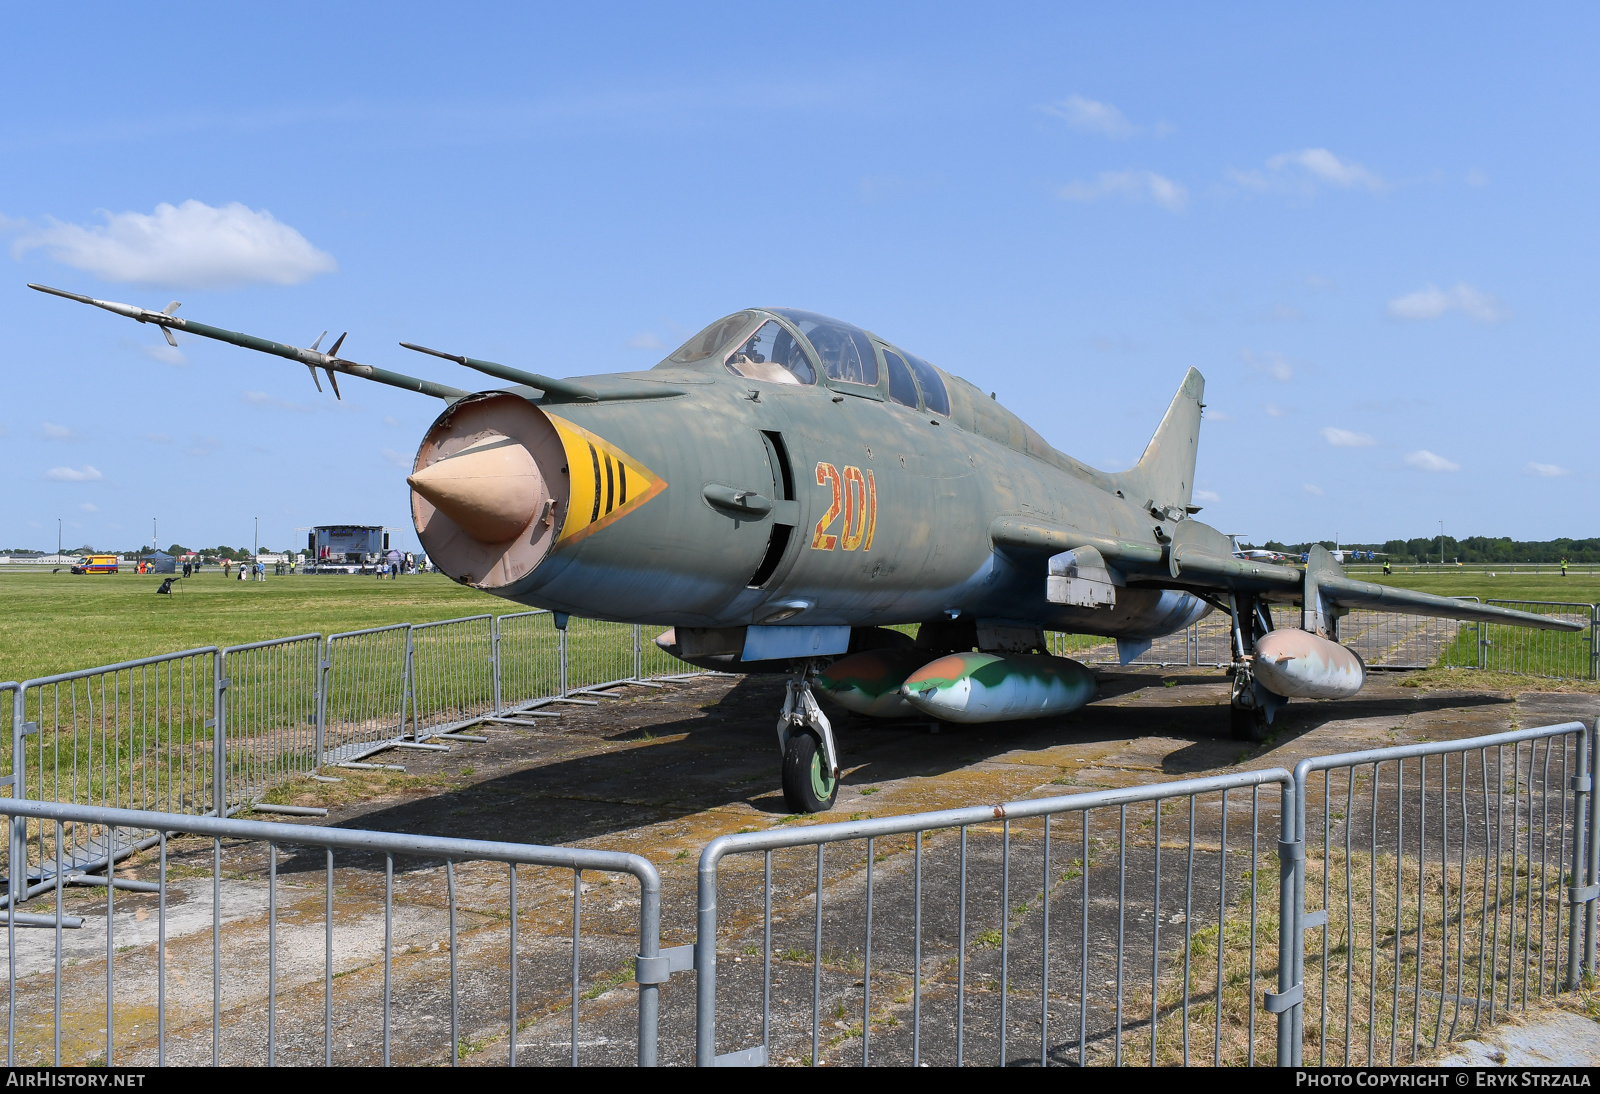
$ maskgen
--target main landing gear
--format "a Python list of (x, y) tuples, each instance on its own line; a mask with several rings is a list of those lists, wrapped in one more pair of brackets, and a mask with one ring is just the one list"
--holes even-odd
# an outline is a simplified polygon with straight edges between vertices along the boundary
[(1254, 679), (1252, 670), (1255, 640), (1273, 629), (1270, 610), (1266, 603), (1250, 595), (1230, 596), (1232, 620), (1231, 640), (1232, 664), (1232, 688), (1230, 700), (1230, 728), (1232, 740), (1248, 742), (1262, 742), (1269, 736), (1271, 718), (1283, 700), (1262, 688)]
[(830, 809), (836, 800), (840, 770), (830, 722), (820, 709), (812, 692), (811, 681), (817, 667), (808, 661), (800, 671), (788, 679), (784, 706), (777, 725), (780, 749), (783, 755), (782, 784), (786, 805), (793, 813), (816, 813)]

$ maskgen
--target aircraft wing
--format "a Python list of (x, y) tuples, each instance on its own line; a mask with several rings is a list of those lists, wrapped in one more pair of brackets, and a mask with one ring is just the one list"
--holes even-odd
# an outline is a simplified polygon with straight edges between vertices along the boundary
[(995, 548), (1027, 565), (1062, 552), (1091, 550), (1132, 585), (1202, 592), (1252, 594), (1273, 600), (1304, 600), (1308, 572), (1320, 601), (1333, 606), (1513, 625), (1545, 630), (1580, 631), (1583, 623), (1346, 578), (1326, 551), (1316, 551), (1308, 569), (1237, 558), (1227, 551), (1227, 538), (1196, 521), (1180, 521), (1172, 528), (1172, 541), (1159, 547), (1128, 542), (1018, 518), (1002, 518), (991, 524), (990, 535)]
[(1546, 616), (1346, 578), (1323, 576), (1317, 581), (1323, 600), (1345, 607), (1483, 622), (1503, 623), (1539, 629), (1567, 631), (1583, 630), (1585, 625), (1551, 616)]

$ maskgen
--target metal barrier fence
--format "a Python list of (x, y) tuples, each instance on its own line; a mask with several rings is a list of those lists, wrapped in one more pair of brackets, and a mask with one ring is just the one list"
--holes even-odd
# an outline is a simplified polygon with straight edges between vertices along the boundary
[(639, 678), (642, 636), (640, 626), (610, 623), (573, 617), (569, 619), (564, 634), (564, 661), (566, 665), (566, 694)]
[(1595, 640), (1600, 630), (1600, 605), (1575, 603), (1490, 600), (1490, 604), (1542, 615), (1550, 615), (1588, 626), (1586, 633), (1529, 630), (1500, 624), (1485, 624), (1479, 648), (1479, 667), (1502, 672), (1570, 679), (1600, 679), (1600, 661)]
[(518, 613), (498, 617), (495, 622), (496, 712), (502, 714), (518, 710), (538, 701), (563, 694), (561, 664), (564, 632), (555, 628), (553, 614), (543, 610)]
[[(396, 745), (444, 747), (423, 742), (484, 719), (626, 682), (645, 683), (644, 674), (680, 675), (683, 665), (643, 639), (640, 627), (564, 618), (538, 611), (379, 627), (328, 635), (310, 634), (219, 649), (208, 647), (46, 677), (10, 686), (4, 727), (12, 744), (3, 775), (17, 798), (201, 815), (228, 812), (258, 801), (273, 785), (329, 764), (356, 762)], [(96, 870), (154, 837), (127, 832), (115, 848), (70, 826), (64, 862), (73, 874)], [(37, 860), (25, 873), (27, 882), (0, 902), (49, 885), (53, 861)]]
[(4, 751), (0, 758), (0, 788), (11, 792), (6, 796), (20, 796), (14, 775), (20, 760), (19, 749), (20, 739), (12, 734), (12, 721), (20, 685), (15, 682), (0, 683), (0, 739), (13, 741), (13, 747)]
[[(87, 805), (194, 813), (217, 811), (214, 773), (218, 765), (216, 722), (217, 647), (202, 648), (25, 681), (12, 691), (12, 799), (39, 801), (70, 801)], [(57, 867), (75, 874), (102, 868), (155, 838), (151, 833), (128, 829), (109, 842), (104, 834), (72, 827), (60, 852), (47, 855), (43, 837), (29, 842), (21, 825), (9, 834), (14, 841), (5, 903), (14, 904), (51, 885)]]
[(1295, 767), (1298, 929), (1294, 981), (1296, 1065), (1309, 1044), (1319, 1066), (1396, 1065), (1575, 985), (1581, 964), (1593, 974), (1596, 882), (1589, 766), (1593, 743), (1583, 722), (1478, 737), (1310, 758)]
[[(655, 866), (640, 856), (623, 853), (255, 822), (0, 799), (0, 820), (15, 828), (31, 817), (55, 861), (52, 915), (42, 916), (55, 930), (19, 930), (19, 915), (7, 918), (7, 1066), (68, 1065), (453, 1063), (503, 1045), (505, 1063), (578, 1061), (585, 1031), (602, 1062), (617, 1063), (615, 1023), (603, 1024), (605, 1007), (581, 1015), (586, 985), (615, 983), (615, 967), (638, 966), (637, 1063), (655, 1064), (659, 998), (660, 881)], [(88, 893), (62, 886), (70, 829), (93, 829), (104, 844), (123, 843), (126, 830), (156, 834), (144, 855), (110, 884)], [(615, 930), (616, 907), (584, 910), (584, 871), (630, 875), (639, 882), (638, 904), (621, 918), (636, 922), (637, 949)]]
[(469, 725), (487, 715), (499, 713), (496, 702), (495, 626), (493, 616), (486, 614), (409, 627), (408, 669), (410, 682), (412, 739), (421, 742), (434, 735)]
[(404, 737), (411, 692), (409, 670), (410, 624), (398, 624), (329, 635), (325, 642), (318, 712), (319, 753), (324, 763), (356, 762)]
[(322, 648), (321, 634), (309, 634), (290, 638), (228, 647), (220, 651), (217, 688), (219, 719), (227, 732), (214, 736), (219, 750), (215, 770), (222, 772), (220, 798), (230, 808), (254, 802), (274, 783), (315, 771), (320, 765), (317, 692)]
[[(1290, 1014), (1258, 1023), (1254, 1000), (1266, 982), (1288, 991), (1291, 965), (1278, 961), (1278, 923), (1293, 922), (1292, 860), (1262, 870), (1294, 829), (1293, 785), (1289, 771), (1272, 770), (946, 811), (725, 836), (711, 842), (700, 856), (697, 925), (697, 1059), (700, 1064), (826, 1063), (1115, 1063), (1146, 1058), (1153, 1064), (1289, 1062)], [(758, 889), (758, 897), (734, 902), (723, 889)], [(760, 852), (761, 860), (727, 866), (728, 858)], [(923, 1030), (934, 1027), (946, 1035), (931, 1049)], [(824, 849), (847, 844), (825, 862)]]

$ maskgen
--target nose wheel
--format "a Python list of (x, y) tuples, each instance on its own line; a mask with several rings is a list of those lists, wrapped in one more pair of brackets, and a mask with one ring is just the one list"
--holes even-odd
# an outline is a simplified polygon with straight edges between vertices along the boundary
[(838, 780), (828, 770), (823, 747), (817, 737), (807, 730), (791, 734), (785, 748), (782, 771), (782, 785), (787, 808), (794, 813), (814, 813), (826, 811), (832, 807), (837, 796)]
[(816, 667), (809, 662), (802, 671), (787, 681), (786, 700), (776, 728), (782, 755), (782, 785), (786, 806), (793, 813), (815, 813), (829, 810), (836, 800), (840, 770), (830, 722), (819, 708), (811, 689), (811, 679)]

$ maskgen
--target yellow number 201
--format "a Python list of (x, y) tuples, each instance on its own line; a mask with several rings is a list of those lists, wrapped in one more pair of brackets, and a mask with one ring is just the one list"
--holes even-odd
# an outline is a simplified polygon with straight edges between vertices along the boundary
[[(861, 550), (870, 551), (874, 539), (877, 501), (873, 472), (847, 465), (842, 473), (831, 464), (819, 462), (816, 467), (816, 483), (831, 488), (831, 504), (815, 527), (811, 548), (818, 550), (832, 550), (841, 545), (845, 551)], [(829, 529), (842, 514), (844, 519), (839, 535), (830, 534)]]

